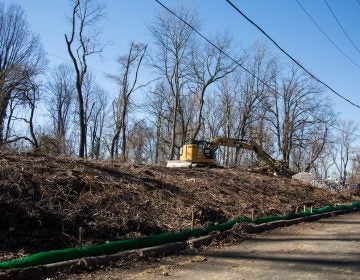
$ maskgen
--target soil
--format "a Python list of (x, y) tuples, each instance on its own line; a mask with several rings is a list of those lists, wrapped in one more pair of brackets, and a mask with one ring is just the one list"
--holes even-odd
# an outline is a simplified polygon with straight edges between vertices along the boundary
[(283, 214), (303, 205), (317, 207), (329, 204), (349, 202), (358, 199), (350, 194), (332, 192), (301, 183), (293, 179), (239, 169), (217, 169), (213, 168), (171, 169), (159, 166), (133, 165), (118, 162), (87, 160), (65, 157), (58, 157), (42, 154), (0, 151), (0, 261), (14, 258), (45, 250), (76, 246), (79, 227), (84, 229), (84, 246), (110, 240), (130, 238), (159, 233), (165, 231), (176, 231), (190, 227), (192, 209), (196, 210), (196, 227), (222, 222), (241, 216), (250, 216), (252, 208), (257, 216)]

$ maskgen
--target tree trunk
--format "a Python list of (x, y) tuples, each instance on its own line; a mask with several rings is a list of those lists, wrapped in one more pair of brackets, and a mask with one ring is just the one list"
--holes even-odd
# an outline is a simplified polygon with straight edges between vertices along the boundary
[(86, 125), (85, 118), (84, 103), (83, 99), (81, 83), (80, 85), (77, 81), (77, 83), (78, 100), (79, 112), (79, 124), (80, 128), (79, 147), (79, 156), (80, 158), (84, 158), (85, 156), (86, 136)]
[(121, 132), (121, 128), (118, 128), (116, 131), (114, 136), (112, 140), (110, 152), (110, 156), (111, 160), (114, 160), (116, 156), (116, 151), (117, 151), (116, 147), (117, 147), (119, 141), (119, 137)]
[(197, 126), (192, 138), (192, 139), (196, 139), (197, 136), (201, 128), (202, 115), (204, 104), (204, 97), (206, 89), (206, 88), (204, 85), (203, 87), (200, 98), (199, 107), (199, 111), (197, 121)]
[[(226, 105), (226, 122), (225, 133), (227, 138), (230, 138), (231, 136), (230, 129), (231, 131), (231, 109), (230, 100), (226, 100), (228, 101)], [(229, 146), (226, 146), (225, 149), (225, 166), (228, 167), (229, 167), (229, 152), (230, 154), (229, 148), (230, 150)]]
[(29, 128), (32, 140), (33, 149), (38, 150), (39, 148), (39, 146), (34, 129), (33, 118), (34, 118), (35, 108), (36, 97), (36, 93), (34, 90), (34, 100), (30, 100), (30, 98), (29, 97), (29, 102), (31, 110), (30, 114), (29, 123)]
[[(121, 134), (122, 145), (121, 146), (121, 159), (124, 163), (127, 159), (127, 136), (126, 132), (127, 122), (126, 120), (128, 112), (128, 105), (131, 92), (130, 90), (129, 94), (126, 86), (122, 89), (121, 97), (123, 101), (123, 105), (121, 113), (120, 122), (120, 126), (118, 129), (114, 138), (115, 140), (115, 136), (118, 144), (118, 142)], [(128, 85), (127, 84), (128, 74), (125, 74), (124, 81), (125, 79), (124, 85)], [(129, 72), (130, 62), (128, 62), (126, 69), (127, 69), (126, 72)], [(129, 55), (132, 54), (130, 50)], [(130, 58), (127, 60), (129, 61)]]
[(161, 132), (162, 119), (159, 113), (157, 120), (156, 129), (156, 137), (155, 152), (154, 163), (158, 165), (159, 157), (160, 142)]
[(7, 108), (9, 103), (10, 98), (7, 96), (3, 96), (4, 92), (0, 92), (0, 144), (4, 142), (6, 139), (4, 138), (5, 126), (5, 121), (7, 112)]
[(124, 105), (122, 117), (122, 153), (122, 160), (124, 163), (127, 159), (127, 153), (126, 155), (127, 149), (127, 143), (126, 126), (126, 122), (127, 124), (125, 117), (126, 119), (127, 113), (127, 100), (124, 100)]
[(179, 98), (178, 94), (176, 94), (174, 103), (174, 107), (172, 120), (173, 124), (172, 125), (171, 136), (170, 155), (170, 160), (173, 160), (174, 158), (175, 153), (176, 135), (176, 127), (178, 108)]

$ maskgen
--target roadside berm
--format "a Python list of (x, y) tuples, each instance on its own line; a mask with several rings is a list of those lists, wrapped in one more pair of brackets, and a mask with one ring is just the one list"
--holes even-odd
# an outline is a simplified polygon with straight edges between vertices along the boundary
[(85, 160), (65, 157), (57, 157), (40, 154), (25, 154), (1, 152), (0, 167), (0, 217), (1, 261), (20, 257), (40, 251), (78, 246), (78, 237), (79, 227), (83, 229), (83, 245), (99, 244), (111, 240), (126, 239), (156, 234), (166, 231), (171, 232), (180, 231), (191, 226), (192, 213), (195, 213), (195, 227), (202, 227), (223, 222), (243, 216), (256, 216), (281, 215), (307, 207), (320, 207), (326, 205), (354, 201), (359, 199), (350, 194), (334, 192), (308, 185), (292, 179), (266, 174), (255, 173), (250, 170), (205, 168), (177, 169), (168, 169), (164, 167), (141, 165), (133, 165), (114, 162)]

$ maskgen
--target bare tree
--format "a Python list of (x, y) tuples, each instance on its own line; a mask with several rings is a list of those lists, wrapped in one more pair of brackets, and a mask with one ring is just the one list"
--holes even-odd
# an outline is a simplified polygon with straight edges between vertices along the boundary
[(99, 31), (96, 27), (96, 25), (103, 16), (104, 7), (103, 3), (96, 0), (72, 0), (71, 30), (69, 34), (65, 34), (65, 39), (69, 55), (71, 58), (76, 74), (76, 82), (75, 82), (77, 94), (78, 109), (80, 134), (79, 137), (79, 157), (84, 157), (86, 153), (86, 115), (84, 107), (83, 84), (85, 75), (88, 69), (88, 56), (102, 52), (98, 42)]
[(320, 160), (323, 163), (327, 162), (321, 157), (326, 150), (326, 146), (331, 142), (330, 133), (330, 127), (334, 124), (335, 120), (335, 116), (330, 107), (325, 101), (322, 105), (318, 103), (319, 107), (316, 111), (317, 112), (313, 112), (312, 117), (313, 121), (312, 125), (308, 125), (307, 126), (305, 122), (303, 126), (297, 133), (297, 137), (298, 139), (294, 148), (293, 159), (293, 167), (298, 171), (304, 170), (309, 173), (312, 168), (317, 173), (317, 166), (316, 161)]
[[(270, 124), (270, 128), (274, 134), (279, 152), (283, 161), (289, 164), (293, 152), (296, 147), (301, 147), (306, 145), (304, 139), (308, 139), (307, 137), (313, 127), (321, 122), (325, 122), (318, 113), (322, 111), (326, 108), (329, 112), (332, 107), (329, 107), (326, 99), (322, 97), (320, 88), (316, 85), (304, 74), (294, 66), (291, 66), (289, 75), (287, 72), (285, 78), (279, 78), (281, 82), (277, 81), (275, 85), (277, 91), (271, 91), (272, 95), (267, 100), (267, 104), (268, 120)], [(326, 136), (326, 132), (322, 136)], [(307, 133), (306, 138), (304, 133)]]
[(132, 41), (128, 54), (120, 57), (119, 60), (120, 69), (121, 73), (119, 77), (111, 77), (119, 83), (119, 95), (113, 102), (113, 110), (115, 126), (115, 130), (111, 145), (110, 156), (112, 160), (118, 155), (116, 152), (119, 144), (120, 134), (121, 134), (122, 161), (126, 161), (127, 123), (127, 118), (131, 101), (131, 95), (138, 89), (145, 85), (138, 85), (139, 70), (146, 52), (147, 46), (142, 44), (137, 44)]
[(20, 107), (21, 115), (22, 116), (18, 116), (11, 113), (11, 122), (21, 122), (27, 125), (29, 130), (29, 135), (23, 134), (25, 133), (17, 134), (15, 130), (11, 135), (8, 131), (7, 135), (7, 139), (2, 143), (11, 143), (16, 142), (20, 140), (24, 140), (30, 143), (33, 150), (39, 150), (39, 143), (35, 132), (34, 121), (35, 112), (40, 96), (40, 87), (38, 83), (31, 80), (21, 82), (23, 83), (18, 88), (17, 86), (15, 94), (12, 99), (12, 101), (16, 100), (15, 105), (11, 105), (13, 111), (16, 107)]
[[(190, 89), (191, 93), (196, 96), (197, 104), (197, 116), (194, 125), (194, 131), (191, 138), (195, 139), (200, 131), (203, 120), (203, 110), (205, 98), (205, 95), (209, 87), (227, 76), (237, 68), (239, 64), (231, 60), (223, 53), (229, 53), (230, 44), (230, 40), (225, 37), (223, 38), (218, 38), (216, 41), (217, 48), (207, 45), (203, 48), (199, 48), (198, 44), (192, 51), (191, 73), (189, 78), (191, 82)], [(195, 108), (192, 108), (193, 111)]]
[(88, 121), (89, 127), (90, 145), (90, 157), (92, 158), (99, 159), (101, 155), (102, 147), (102, 140), (104, 132), (105, 126), (105, 122), (107, 118), (108, 114), (107, 107), (107, 97), (105, 92), (99, 88), (96, 93), (96, 96), (91, 114)]
[[(220, 101), (222, 110), (223, 128), (223, 134), (224, 136), (229, 138), (234, 137), (234, 129), (233, 125), (236, 119), (234, 116), (235, 111), (234, 108), (235, 93), (231, 91), (228, 80), (224, 80), (221, 84), (220, 88), (221, 94)], [(230, 148), (228, 147), (224, 147), (224, 156), (223, 161), (226, 167), (230, 165)]]
[(228, 104), (228, 98), (222, 95), (225, 92), (221, 91), (221, 96), (217, 91), (207, 95), (205, 98), (206, 99), (205, 104), (203, 116), (204, 116), (204, 125), (203, 138), (211, 139), (219, 135), (223, 128), (224, 120), (223, 116), (219, 115), (219, 112), (223, 112), (224, 105)]
[[(234, 102), (237, 112), (237, 118), (234, 122), (235, 137), (246, 140), (255, 140), (259, 145), (264, 146), (269, 150), (272, 137), (268, 131), (265, 119), (266, 118), (267, 110), (264, 106), (269, 95), (270, 90), (267, 85), (272, 84), (277, 72), (277, 64), (275, 58), (271, 56), (264, 45), (258, 42), (251, 47), (250, 53), (246, 55), (247, 61), (245, 62), (248, 72), (245, 72), (240, 69), (233, 75), (232, 90), (235, 94), (236, 98)], [(239, 163), (242, 151), (238, 148), (236, 148), (235, 162)]]
[(155, 128), (154, 137), (155, 137), (154, 142), (155, 142), (153, 150), (154, 150), (154, 156), (153, 160), (154, 164), (158, 164), (165, 161), (167, 157), (166, 142), (168, 142), (170, 131), (170, 115), (169, 108), (171, 107), (166, 86), (164, 82), (160, 82), (155, 86), (154, 90), (150, 90), (144, 105), (143, 106), (145, 111), (149, 114), (151, 118), (149, 120)]
[[(267, 97), (269, 93), (269, 89), (266, 84), (272, 84), (277, 68), (276, 61), (267, 51), (265, 46), (259, 43), (255, 43), (251, 48), (253, 52), (248, 57), (246, 64), (246, 68), (250, 70), (244, 74), (244, 71), (237, 72), (234, 78), (234, 83), (235, 85), (234, 90), (237, 94), (238, 98), (238, 108), (240, 116), (239, 120), (237, 123), (236, 133), (239, 138), (243, 139), (252, 137), (250, 129), (254, 122), (258, 121), (263, 107), (263, 102)], [(256, 139), (259, 144), (263, 139)]]
[(356, 184), (357, 188), (357, 192), (360, 193), (360, 156), (357, 152), (353, 157), (351, 166), (352, 166), (351, 174), (348, 179), (348, 182), (352, 184)]
[(337, 137), (337, 144), (334, 150), (333, 157), (333, 161), (335, 162), (335, 166), (338, 172), (341, 184), (343, 185), (347, 183), (348, 167), (352, 157), (352, 151), (353, 145), (357, 139), (356, 137), (356, 133), (358, 129), (358, 125), (353, 121), (342, 120), (340, 123), (341, 129)]
[(17, 108), (23, 103), (22, 99), (16, 98), (14, 98), (14, 94), (13, 93), (13, 98), (10, 99), (9, 102), (8, 106), (6, 123), (5, 134), (4, 138), (3, 143), (5, 143), (10, 140), (10, 137), (14, 134), (15, 130), (15, 127), (14, 120), (18, 118), (16, 117), (17, 113)]
[[(332, 159), (332, 155), (334, 146), (336, 145), (334, 136), (330, 133), (328, 133), (324, 142), (321, 153), (318, 157), (313, 163), (311, 167), (311, 171), (314, 171), (315, 173), (319, 178), (328, 179), (335, 164), (335, 163)], [(309, 158), (311, 158), (311, 153), (313, 149), (311, 144), (310, 143), (309, 152), (309, 157), (305, 159), (305, 163), (303, 166), (307, 167), (308, 159)], [(295, 163), (296, 168), (299, 170), (306, 170), (306, 168), (303, 168)], [(314, 137), (319, 137), (322, 133), (321, 129), (319, 134), (316, 130), (316, 136)], [(297, 157), (297, 150), (295, 153), (295, 157)], [(295, 161), (299, 161), (300, 163), (301, 159), (300, 159)], [(316, 142), (315, 145), (316, 147)], [(319, 146), (321, 145), (320, 143)]]
[(68, 154), (67, 149), (66, 140), (67, 134), (70, 128), (70, 114), (72, 113), (75, 100), (75, 89), (74, 84), (73, 73), (71, 68), (65, 64), (61, 64), (54, 69), (49, 78), (50, 78), (47, 88), (48, 88), (48, 97), (47, 108), (52, 120), (52, 129), (55, 137), (58, 141), (60, 150), (62, 154)]
[(85, 138), (85, 142), (86, 144), (84, 148), (84, 152), (86, 157), (88, 156), (88, 149), (89, 128), (90, 118), (92, 117), (97, 101), (98, 97), (98, 93), (100, 89), (92, 72), (87, 72), (84, 77), (83, 83), (83, 87), (82, 91), (83, 95), (84, 115), (85, 133), (86, 137)]
[[(18, 91), (19, 87), (24, 88), (24, 83), (27, 83), (40, 73), (44, 69), (46, 62), (43, 49), (38, 36), (31, 32), (23, 11), (18, 5), (12, 4), (6, 9), (3, 4), (0, 4), (0, 144), (7, 140), (4, 134), (5, 124), (7, 116), (7, 112), (11, 103), (14, 104), (13, 99), (21, 92), (28, 92), (26, 91)], [(11, 127), (8, 123), (7, 127)]]
[[(150, 30), (157, 46), (157, 53), (153, 60), (153, 66), (161, 76), (166, 80), (172, 99), (171, 133), (170, 138), (170, 151), (169, 158), (173, 159), (175, 155), (175, 150), (177, 139), (177, 126), (179, 119), (179, 112), (181, 109), (181, 101), (185, 85), (188, 81), (189, 67), (189, 62), (191, 46), (191, 42), (193, 31), (185, 23), (169, 13), (159, 13), (155, 21), (150, 28)], [(183, 6), (176, 9), (177, 14), (185, 21), (193, 26), (197, 27), (196, 13), (192, 10)]]
[(135, 163), (147, 163), (151, 162), (152, 155), (151, 150), (152, 152), (151, 143), (152, 133), (151, 131), (144, 121), (139, 121), (134, 124), (134, 126), (130, 128), (129, 135), (129, 148), (127, 152), (130, 153), (132, 158)]
[(29, 88), (24, 95), (25, 100), (28, 105), (30, 109), (30, 115), (28, 120), (25, 122), (29, 124), (29, 130), (31, 138), (31, 142), (34, 150), (39, 149), (39, 144), (35, 133), (34, 124), (34, 118), (36, 106), (39, 99), (39, 86), (35, 83), (31, 83)]

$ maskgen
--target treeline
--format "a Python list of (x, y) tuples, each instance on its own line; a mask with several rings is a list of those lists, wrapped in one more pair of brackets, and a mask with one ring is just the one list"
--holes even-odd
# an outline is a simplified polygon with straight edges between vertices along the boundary
[[(59, 65), (53, 69), (49, 69), (39, 37), (31, 31), (21, 8), (16, 5), (0, 6), (0, 142), (3, 147), (38, 150), (49, 153), (98, 159), (108, 159), (151, 164), (163, 164), (169, 159), (177, 159), (181, 145), (192, 139), (210, 139), (219, 135), (257, 142), (272, 156), (287, 163), (295, 171), (312, 171), (327, 178), (334, 169), (341, 181), (355, 180), (359, 165), (359, 156), (352, 150), (357, 126), (354, 122), (339, 120), (323, 88), (295, 65), (282, 63), (264, 44), (255, 43), (250, 47), (236, 53), (230, 37), (225, 35), (215, 35), (210, 38), (214, 46), (201, 39), (184, 21), (200, 31), (200, 26), (196, 11), (189, 7), (181, 6), (175, 9), (184, 22), (163, 10), (156, 15), (149, 28), (152, 38), (150, 42), (130, 42), (128, 52), (118, 58), (119, 72), (107, 77), (118, 85), (118, 92), (105, 92), (88, 66), (89, 58), (101, 52), (103, 47), (98, 36), (105, 8), (100, 1), (88, 0), (76, 0), (71, 2), (70, 13), (71, 22), (68, 33), (64, 32), (64, 47), (73, 63)], [(254, 154), (247, 151), (224, 148), (218, 152), (219, 161), (226, 166), (242, 165), (257, 160)], [(45, 119), (44, 125), (36, 125), (35, 120)], [(46, 114), (38, 108), (46, 107)], [(340, 125), (342, 130), (333, 130)]]

